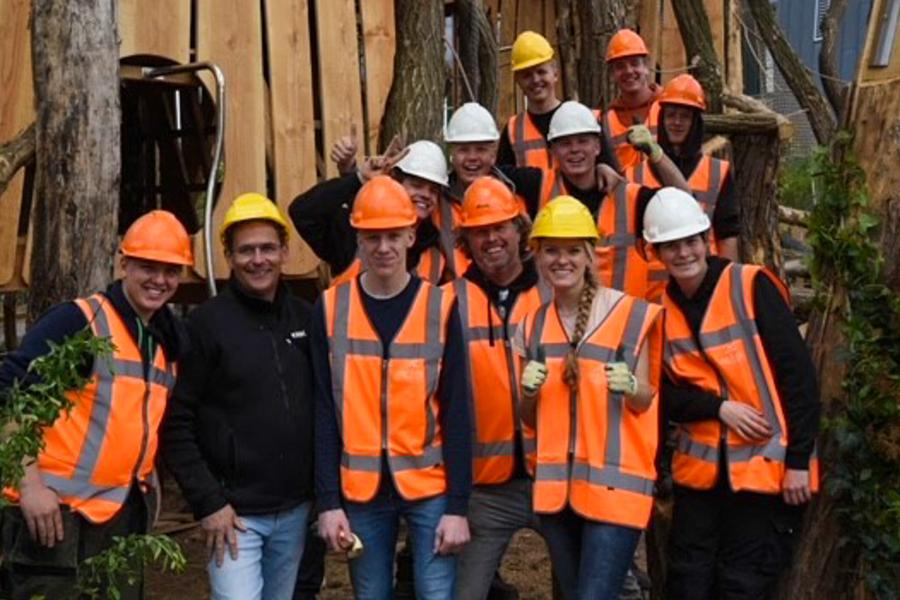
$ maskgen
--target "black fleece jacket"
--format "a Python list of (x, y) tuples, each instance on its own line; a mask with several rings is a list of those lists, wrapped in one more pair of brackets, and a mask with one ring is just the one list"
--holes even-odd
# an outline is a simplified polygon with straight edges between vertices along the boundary
[(204, 517), (229, 504), (240, 514), (263, 514), (291, 508), (312, 497), (313, 456), (312, 409), (312, 380), (307, 331), (311, 308), (307, 302), (292, 296), (284, 286), (279, 288), (273, 303), (249, 295), (232, 279), (225, 290), (193, 311), (187, 320), (192, 349), (181, 361), (177, 383), (162, 429), (161, 454), (178, 482), (197, 519)]

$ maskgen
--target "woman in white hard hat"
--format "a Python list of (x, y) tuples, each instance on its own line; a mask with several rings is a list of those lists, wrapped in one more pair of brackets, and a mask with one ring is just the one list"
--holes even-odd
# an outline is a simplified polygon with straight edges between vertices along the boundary
[(617, 598), (642, 531), (648, 524), (652, 506), (658, 421), (655, 398), (661, 358), (661, 307), (596, 283), (593, 249), (599, 238), (593, 216), (576, 198), (564, 196), (553, 199), (537, 214), (531, 238), (540, 271), (554, 291), (554, 299), (529, 314), (520, 326), (515, 348), (522, 358), (522, 418), (526, 425), (536, 428), (536, 445), (528, 458), (534, 478), (534, 504), (565, 599)]
[(768, 598), (780, 572), (788, 565), (802, 510), (817, 487), (817, 468), (814, 449), (820, 412), (814, 367), (788, 304), (788, 291), (765, 267), (735, 263), (709, 254), (709, 218), (691, 194), (665, 187), (649, 202), (644, 215), (643, 235), (670, 275), (662, 302), (666, 310), (664, 374), (661, 397), (669, 419), (680, 424), (672, 467), (675, 502), (669, 552), (666, 598)]

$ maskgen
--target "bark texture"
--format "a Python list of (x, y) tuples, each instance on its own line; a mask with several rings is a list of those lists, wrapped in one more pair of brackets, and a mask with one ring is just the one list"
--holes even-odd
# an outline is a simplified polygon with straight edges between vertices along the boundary
[(385, 145), (397, 134), (402, 134), (410, 141), (424, 139), (439, 141), (442, 136), (442, 113), (445, 73), (443, 58), (444, 7), (442, 2), (423, 2), (419, 0), (396, 0), (395, 5), (397, 45), (394, 62), (394, 76), (382, 123), (381, 145)]
[[(460, 59), (476, 101), (489, 110), (492, 114), (496, 114), (498, 101), (498, 46), (484, 7), (482, 0), (457, 0), (456, 5), (459, 18), (459, 26), (458, 42)], [(468, 91), (466, 91), (466, 101), (468, 101)]]
[(718, 59), (713, 42), (711, 27), (703, 0), (672, 0), (672, 5), (686, 53), (691, 74), (700, 82), (706, 93), (707, 113), (722, 113), (723, 69)]
[(837, 43), (840, 30), (840, 26), (847, 4), (846, 0), (832, 0), (821, 25), (822, 35), (822, 42), (819, 55), (819, 70), (821, 82), (827, 99), (836, 115), (842, 115), (845, 107), (845, 95), (847, 86), (840, 81), (840, 74), (838, 70), (838, 47)]
[(827, 143), (833, 136), (836, 126), (836, 120), (827, 101), (816, 86), (809, 72), (791, 46), (776, 19), (775, 9), (769, 0), (746, 0), (755, 21), (760, 34), (801, 107), (805, 110), (814, 134), (819, 144)]
[(7, 143), (0, 145), (0, 195), (4, 192), (9, 183), (18, 170), (34, 160), (35, 148), (35, 127), (33, 123)]
[(34, 0), (32, 45), (35, 95), (38, 99), (35, 137), (36, 159), (33, 222), (34, 238), (28, 313), (32, 320), (54, 303), (103, 288), (110, 281), (116, 244), (116, 227), (120, 173), (120, 109), (119, 98), (116, 0), (100, 0), (96, 2), (59, 2), (55, 0)]

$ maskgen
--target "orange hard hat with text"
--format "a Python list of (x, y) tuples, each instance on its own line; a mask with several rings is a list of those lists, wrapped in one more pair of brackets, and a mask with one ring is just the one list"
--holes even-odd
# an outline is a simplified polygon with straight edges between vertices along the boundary
[(417, 220), (415, 208), (409, 195), (403, 186), (391, 177), (384, 175), (379, 175), (366, 182), (358, 192), (354, 201), (350, 219), (351, 225), (357, 229), (368, 229), (375, 230), (401, 228), (414, 225)]
[(658, 99), (659, 104), (677, 104), (697, 108), (701, 110), (706, 110), (705, 94), (701, 85), (695, 78), (688, 74), (681, 74), (670, 81), (665, 85), (661, 94)]
[(481, 176), (470, 184), (465, 193), (462, 205), (462, 214), (461, 227), (466, 228), (476, 227), (500, 223), (514, 218), (520, 214), (520, 208), (515, 196), (511, 189), (498, 179), (488, 176)]
[(127, 230), (120, 246), (120, 251), (124, 256), (172, 264), (187, 265), (193, 265), (193, 257), (190, 238), (185, 228), (172, 213), (162, 210), (154, 210), (138, 218)]
[(639, 34), (632, 30), (628, 29), (621, 29), (614, 34), (610, 40), (608, 45), (605, 59), (607, 63), (622, 58), (633, 56), (647, 56), (649, 52), (644, 41)]

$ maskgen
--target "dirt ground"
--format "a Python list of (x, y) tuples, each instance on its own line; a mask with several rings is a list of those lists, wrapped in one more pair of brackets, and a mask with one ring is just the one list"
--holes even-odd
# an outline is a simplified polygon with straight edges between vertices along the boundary
[[(151, 600), (198, 600), (208, 598), (209, 594), (204, 558), (205, 550), (202, 531), (197, 527), (172, 536), (179, 542), (188, 558), (187, 569), (181, 574), (160, 573), (150, 569), (146, 575), (146, 599)], [(551, 598), (550, 583), (550, 563), (543, 540), (534, 532), (523, 530), (516, 535), (507, 552), (501, 571), (504, 580), (518, 588), (521, 600), (543, 600)], [(326, 581), (324, 590), (319, 596), (319, 600), (345, 600), (352, 597), (345, 557), (341, 555), (329, 554), (326, 560)]]

